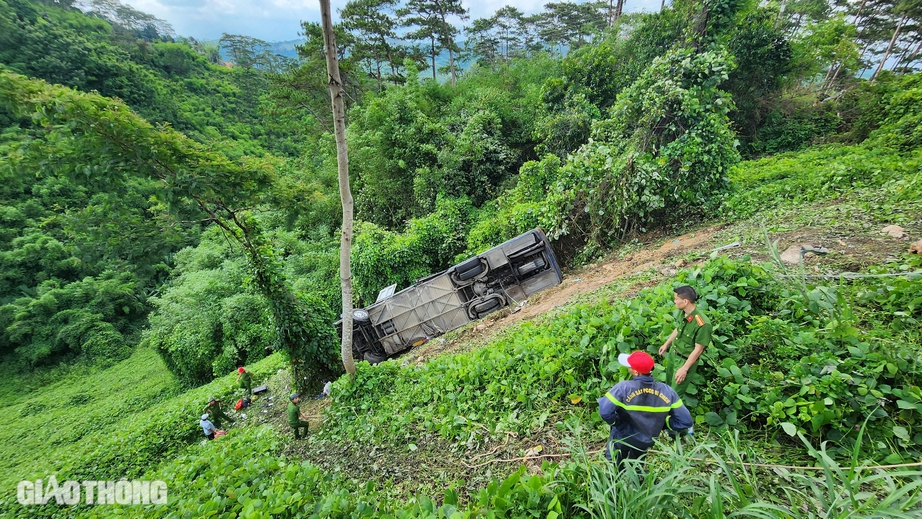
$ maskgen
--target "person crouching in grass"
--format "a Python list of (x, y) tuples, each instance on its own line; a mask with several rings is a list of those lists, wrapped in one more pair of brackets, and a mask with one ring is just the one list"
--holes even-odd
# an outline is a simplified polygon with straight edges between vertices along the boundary
[(664, 428), (675, 431), (688, 430), (693, 424), (692, 417), (675, 391), (669, 385), (655, 381), (651, 374), (655, 363), (650, 355), (642, 351), (636, 351), (631, 354), (619, 354), (619, 363), (627, 367), (632, 379), (619, 382), (602, 397), (598, 399), (599, 413), (602, 419), (611, 426), (610, 437), (605, 454), (606, 458), (614, 462), (620, 471), (624, 459), (638, 459), (654, 444), (654, 440)]

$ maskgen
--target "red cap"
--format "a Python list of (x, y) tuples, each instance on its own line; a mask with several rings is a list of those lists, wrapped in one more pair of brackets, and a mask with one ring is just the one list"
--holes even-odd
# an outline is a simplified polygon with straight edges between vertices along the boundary
[(620, 364), (633, 369), (642, 374), (648, 374), (653, 370), (655, 362), (651, 356), (645, 352), (641, 351), (636, 351), (630, 354), (620, 354), (618, 359)]
[(244, 367), (239, 367), (238, 369), (238, 373), (244, 373), (245, 371)]

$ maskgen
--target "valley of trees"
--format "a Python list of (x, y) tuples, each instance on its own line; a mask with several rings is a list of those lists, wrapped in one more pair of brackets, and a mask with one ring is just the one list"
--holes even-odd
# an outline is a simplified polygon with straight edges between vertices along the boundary
[[(176, 34), (169, 24), (117, 0), (0, 0), (0, 343), (3, 407), (14, 419), (0, 434), (7, 464), (1, 485), (57, 474), (61, 480), (163, 479), (171, 484), (169, 508), (75, 506), (62, 512), (73, 516), (422, 517), (916, 517), (922, 508), (922, 332), (922, 260), (895, 238), (880, 245), (882, 225), (899, 223), (914, 240), (922, 230), (922, 4), (917, 0), (674, 0), (654, 12), (629, 13), (625, 0), (550, 2), (533, 15), (505, 5), (488, 18), (472, 18), (459, 0), (350, 0), (341, 7), (335, 32), (345, 105), (355, 229), (351, 259), (355, 308), (369, 305), (385, 285), (403, 287), (533, 228), (543, 228), (564, 268), (595, 268), (597, 260), (636, 253), (642, 243), (721, 226), (774, 263), (698, 250), (692, 265), (634, 275), (457, 351), (360, 366), (355, 376), (338, 378), (332, 398), (321, 402), (323, 425), (301, 443), (287, 441), (274, 421), (290, 389), (308, 389), (343, 373), (335, 322), (342, 307), (339, 273), (342, 214), (324, 40), (320, 24), (305, 21), (297, 59), (275, 55), (267, 41), (233, 33), (209, 43)], [(661, 344), (667, 335), (673, 286), (694, 284), (718, 327), (685, 399), (695, 420), (695, 442), (659, 443), (646, 480), (596, 462), (607, 427), (596, 414), (595, 397), (624, 376), (617, 354)], [(243, 416), (225, 439), (203, 443), (196, 416), (208, 398), (237, 399), (232, 371), (244, 364), (274, 392)], [(776, 235), (798, 241), (822, 235), (848, 253), (829, 253), (830, 271), (783, 264)], [(0, 516), (57, 516), (61, 506), (22, 507), (3, 493)]]

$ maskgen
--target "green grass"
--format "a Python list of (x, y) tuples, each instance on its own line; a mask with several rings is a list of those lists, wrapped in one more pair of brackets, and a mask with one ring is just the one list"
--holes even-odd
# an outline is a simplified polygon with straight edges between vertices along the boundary
[(124, 419), (157, 409), (161, 402), (181, 392), (174, 376), (168, 372), (160, 358), (154, 352), (140, 347), (130, 358), (107, 369), (80, 368), (66, 374), (61, 369), (54, 372), (61, 377), (38, 390), (23, 393), (18, 397), (7, 394), (0, 411), (11, 419), (0, 431), (0, 451), (6, 467), (0, 480), (0, 489), (14, 489), (19, 480), (45, 476), (61, 468), (60, 461), (73, 457), (76, 451), (92, 448), (104, 440), (107, 434), (125, 426)]
[(752, 161), (742, 162), (734, 167), (730, 174), (732, 193), (724, 202), (722, 212), (731, 220), (744, 219), (763, 214), (779, 216), (779, 211), (804, 216), (803, 209), (808, 209), (808, 215), (824, 202), (843, 198), (850, 202), (856, 213), (863, 213), (876, 220), (903, 225), (919, 221), (918, 201), (922, 196), (922, 150), (905, 153), (883, 148), (870, 149), (862, 146), (829, 145), (794, 153), (787, 153)]
[[(166, 368), (159, 356), (148, 348), (139, 347), (129, 359), (103, 369), (81, 369), (38, 391), (34, 391), (3, 407), (3, 411), (12, 418), (0, 432), (0, 455), (5, 462), (0, 483), (0, 512), (15, 502), (18, 481), (41, 479), (53, 474), (60, 480), (88, 480), (136, 478), (165, 459), (169, 459), (204, 438), (198, 422), (208, 398), (214, 396), (228, 402), (235, 400), (235, 375), (224, 376), (207, 385), (183, 392), (176, 379)], [(257, 383), (285, 365), (279, 355), (273, 355), (249, 367)]]

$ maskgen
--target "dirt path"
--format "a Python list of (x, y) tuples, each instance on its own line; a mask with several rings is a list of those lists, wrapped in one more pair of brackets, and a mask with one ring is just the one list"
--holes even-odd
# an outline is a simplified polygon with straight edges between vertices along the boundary
[(667, 237), (664, 242), (662, 235), (651, 236), (648, 241), (639, 243), (639, 248), (621, 257), (616, 253), (585, 267), (565, 273), (561, 284), (534, 295), (521, 307), (504, 309), (443, 338), (437, 339), (408, 353), (407, 357), (417, 362), (423, 362), (430, 358), (454, 352), (472, 342), (481, 342), (506, 327), (524, 321), (530, 320), (573, 301), (579, 296), (590, 293), (613, 283), (621, 278), (652, 269), (674, 271), (677, 257), (693, 251), (700, 252), (710, 251), (722, 244), (713, 243), (714, 235), (725, 225), (713, 225), (676, 237)]

